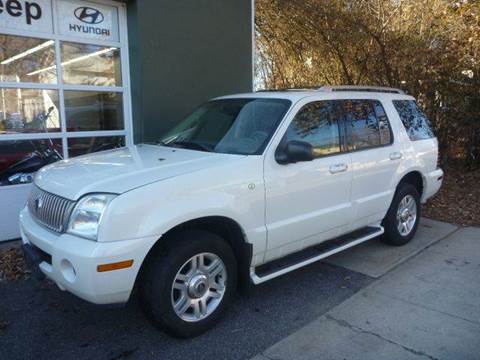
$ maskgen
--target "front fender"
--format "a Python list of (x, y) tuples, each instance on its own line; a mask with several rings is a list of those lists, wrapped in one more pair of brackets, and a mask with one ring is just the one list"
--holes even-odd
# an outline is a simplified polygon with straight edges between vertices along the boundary
[(247, 241), (253, 245), (253, 253), (264, 252), (266, 244), (266, 229), (264, 221), (265, 202), (263, 180), (263, 165), (260, 157), (248, 157), (238, 162), (222, 166), (214, 171), (208, 169), (150, 184), (123, 194), (114, 199), (104, 215), (99, 232), (99, 241), (115, 241), (152, 236), (160, 237), (171, 229), (183, 223), (196, 219), (211, 216), (221, 216), (234, 220), (244, 231)]

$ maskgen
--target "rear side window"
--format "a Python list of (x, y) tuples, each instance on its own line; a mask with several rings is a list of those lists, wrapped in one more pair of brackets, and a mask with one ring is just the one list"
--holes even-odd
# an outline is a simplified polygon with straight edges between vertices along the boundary
[(388, 118), (384, 109), (380, 102), (376, 100), (342, 100), (344, 114), (347, 141), (349, 149), (353, 151), (377, 147), (387, 145), (393, 143), (393, 138)]
[(333, 154), (340, 152), (340, 137), (338, 121), (341, 116), (339, 109), (335, 101), (317, 101), (305, 105), (297, 114), (289, 126), (286, 133), (286, 141), (297, 140), (307, 142), (312, 145), (315, 157), (320, 157)]
[(407, 132), (409, 137), (411, 141), (426, 139), (434, 137), (429, 121), (425, 114), (419, 108), (415, 101), (411, 100), (393, 100), (393, 103), (396, 109)]

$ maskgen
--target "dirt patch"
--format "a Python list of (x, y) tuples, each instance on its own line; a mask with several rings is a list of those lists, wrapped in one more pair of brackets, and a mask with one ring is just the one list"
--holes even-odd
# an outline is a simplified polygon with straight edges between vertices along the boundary
[(434, 219), (466, 226), (480, 226), (480, 170), (470, 171), (471, 172), (451, 167), (444, 169), (445, 173), (443, 185), (440, 191), (431, 199), (427, 203), (423, 208), (423, 216)]
[(26, 279), (30, 277), (30, 272), (27, 268), (24, 261), (23, 254), (21, 249), (16, 247), (12, 247), (12, 248), (0, 250), (0, 282), (6, 281), (21, 280)]

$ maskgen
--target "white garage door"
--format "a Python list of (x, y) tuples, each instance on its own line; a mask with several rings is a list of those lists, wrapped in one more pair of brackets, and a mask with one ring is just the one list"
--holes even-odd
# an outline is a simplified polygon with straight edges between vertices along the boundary
[(0, 241), (19, 237), (17, 219), (19, 211), (26, 201), (32, 174), (42, 166), (60, 159), (131, 144), (131, 114), (129, 89), (128, 46), (125, 4), (109, 1), (22, 0), (0, 1)]

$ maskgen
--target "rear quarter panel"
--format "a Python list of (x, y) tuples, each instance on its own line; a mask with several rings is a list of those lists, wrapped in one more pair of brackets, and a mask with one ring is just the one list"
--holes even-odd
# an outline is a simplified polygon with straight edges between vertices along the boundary
[[(433, 138), (411, 141), (397, 111), (392, 102), (396, 97), (384, 102), (386, 108), (390, 119), (394, 136), (402, 143), (403, 160), (394, 177), (392, 177), (391, 189), (395, 189), (403, 177), (410, 172), (415, 171), (419, 172), (422, 176), (424, 185), (426, 184), (426, 178), (427, 174), (433, 171), (437, 168), (438, 149), (438, 142), (437, 138)], [(414, 98), (409, 96), (401, 96), (398, 100), (414, 100)]]

